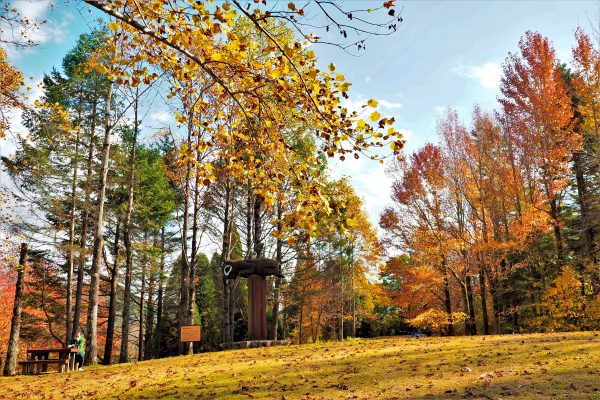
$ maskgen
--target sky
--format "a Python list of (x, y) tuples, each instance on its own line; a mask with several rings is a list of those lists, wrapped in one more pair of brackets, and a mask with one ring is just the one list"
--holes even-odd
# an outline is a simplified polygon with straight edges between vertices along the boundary
[[(463, 120), (468, 123), (473, 105), (478, 104), (485, 110), (491, 111), (497, 107), (502, 64), (509, 52), (517, 52), (519, 39), (528, 30), (538, 31), (551, 40), (562, 62), (570, 63), (575, 29), (580, 26), (589, 31), (598, 24), (600, 1), (543, 1), (539, 0), (518, 1), (397, 1), (397, 8), (404, 21), (393, 35), (372, 37), (367, 40), (365, 50), (356, 55), (350, 55), (335, 47), (320, 44), (313, 47), (323, 68), (333, 61), (337, 72), (343, 73), (353, 85), (346, 106), (357, 109), (370, 98), (378, 100), (383, 115), (396, 117), (396, 126), (405, 136), (407, 154), (428, 142), (436, 142), (435, 131), (437, 120), (447, 107), (455, 108)], [(73, 47), (80, 33), (89, 31), (98, 15), (80, 1), (13, 0), (12, 4), (24, 15), (33, 20), (48, 20), (33, 37), (40, 45), (30, 49), (9, 51), (10, 60), (22, 70), (31, 88), (29, 99), (33, 99), (42, 92), (37, 86), (42, 76), (54, 67), (60, 68), (62, 57)], [(331, 167), (333, 177), (348, 176), (365, 205), (373, 223), (377, 224), (379, 213), (390, 201), (391, 180), (385, 173), (385, 165), (362, 158), (356, 161), (351, 157), (343, 162), (332, 162)], [(151, 128), (175, 122), (167, 108), (155, 103), (144, 124)], [(347, 0), (343, 3), (346, 8), (365, 8), (377, 6), (382, 0), (362, 2)], [(13, 148), (9, 141), (0, 142), (0, 155), (10, 153)], [(19, 118), (16, 113), (13, 124), (19, 128)], [(7, 178), (0, 174), (0, 181)]]

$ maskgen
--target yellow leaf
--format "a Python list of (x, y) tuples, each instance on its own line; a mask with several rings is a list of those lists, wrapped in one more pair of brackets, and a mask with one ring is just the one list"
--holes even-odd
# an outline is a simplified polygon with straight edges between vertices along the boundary
[(346, 224), (348, 227), (352, 227), (356, 225), (356, 221), (355, 220), (351, 218), (347, 218), (346, 220)]
[(115, 32), (118, 30), (119, 26), (117, 22), (113, 21), (112, 20), (109, 24), (109, 29)]
[(308, 50), (306, 54), (309, 59), (314, 59), (316, 56), (315, 52), (312, 50)]
[(376, 100), (372, 99), (370, 99), (367, 103), (368, 106), (374, 108), (376, 108), (378, 106), (378, 102)]
[(333, 72), (334, 70), (335, 72), (335, 65), (332, 63), (330, 63), (328, 67), (329, 71)]
[(381, 116), (379, 112), (375, 111), (374, 112), (370, 114), (369, 118), (372, 122), (376, 122), (380, 117)]

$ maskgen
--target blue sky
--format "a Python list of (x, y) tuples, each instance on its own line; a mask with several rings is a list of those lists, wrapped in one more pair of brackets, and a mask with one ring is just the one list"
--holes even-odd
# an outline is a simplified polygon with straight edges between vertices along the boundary
[[(469, 121), (471, 108), (476, 102), (487, 111), (497, 107), (498, 86), (502, 64), (509, 52), (516, 52), (519, 39), (527, 30), (535, 30), (549, 37), (563, 62), (570, 63), (570, 52), (574, 42), (574, 30), (580, 25), (590, 31), (592, 21), (597, 21), (600, 10), (600, 1), (589, 1), (414, 1), (398, 2), (404, 21), (396, 34), (385, 37), (372, 37), (367, 42), (367, 50), (361, 52), (359, 57), (351, 56), (336, 48), (320, 45), (313, 47), (324, 67), (332, 61), (353, 85), (348, 107), (357, 107), (370, 98), (378, 99), (384, 115), (396, 117), (398, 129), (406, 133), (407, 151), (412, 151), (428, 141), (435, 141), (435, 125), (440, 112), (448, 106), (457, 109), (463, 120)], [(12, 3), (28, 17), (39, 20), (47, 18), (48, 22), (34, 35), (41, 45), (31, 49), (10, 52), (11, 59), (32, 81), (31, 98), (40, 92), (34, 87), (45, 71), (49, 72), (53, 66), (60, 67), (62, 58), (67, 51), (72, 48), (79, 34), (90, 30), (97, 15), (81, 2), (74, 0), (67, 3), (58, 0), (52, 9), (50, 0), (17, 0)], [(364, 203), (375, 224), (379, 213), (388, 201), (391, 181), (385, 175), (383, 165), (366, 160), (351, 160), (332, 163), (333, 176), (349, 175)], [(156, 124), (169, 123), (172, 119), (166, 109), (156, 106), (148, 118)], [(346, 7), (373, 6), (381, 1), (364, 2), (346, 1)], [(0, 143), (0, 154), (10, 152), (10, 144)]]

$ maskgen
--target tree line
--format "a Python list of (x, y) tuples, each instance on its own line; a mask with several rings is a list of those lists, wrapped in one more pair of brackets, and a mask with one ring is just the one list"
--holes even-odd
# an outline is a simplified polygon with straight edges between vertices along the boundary
[(475, 105), (470, 124), (462, 123), (456, 111), (449, 108), (437, 124), (438, 143), (425, 145), (389, 168), (389, 175), (394, 178), (392, 204), (381, 214), (380, 225), (385, 233), (385, 244), (404, 253), (390, 259), (385, 268), (383, 278), (394, 303), (417, 325), (450, 335), (461, 331), (465, 334), (590, 329), (597, 329), (598, 296), (600, 285), (597, 262), (598, 154), (598, 106), (600, 55), (595, 39), (580, 28), (576, 31), (571, 64), (560, 63), (549, 39), (536, 32), (528, 32), (520, 39), (518, 52), (509, 54), (503, 65), (498, 109), (488, 113)]

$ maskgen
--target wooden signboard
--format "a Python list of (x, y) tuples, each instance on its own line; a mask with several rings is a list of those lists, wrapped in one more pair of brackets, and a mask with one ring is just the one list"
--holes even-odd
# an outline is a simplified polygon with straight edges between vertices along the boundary
[(186, 326), (180, 326), (180, 342), (199, 342), (201, 339), (201, 325), (190, 325)]

